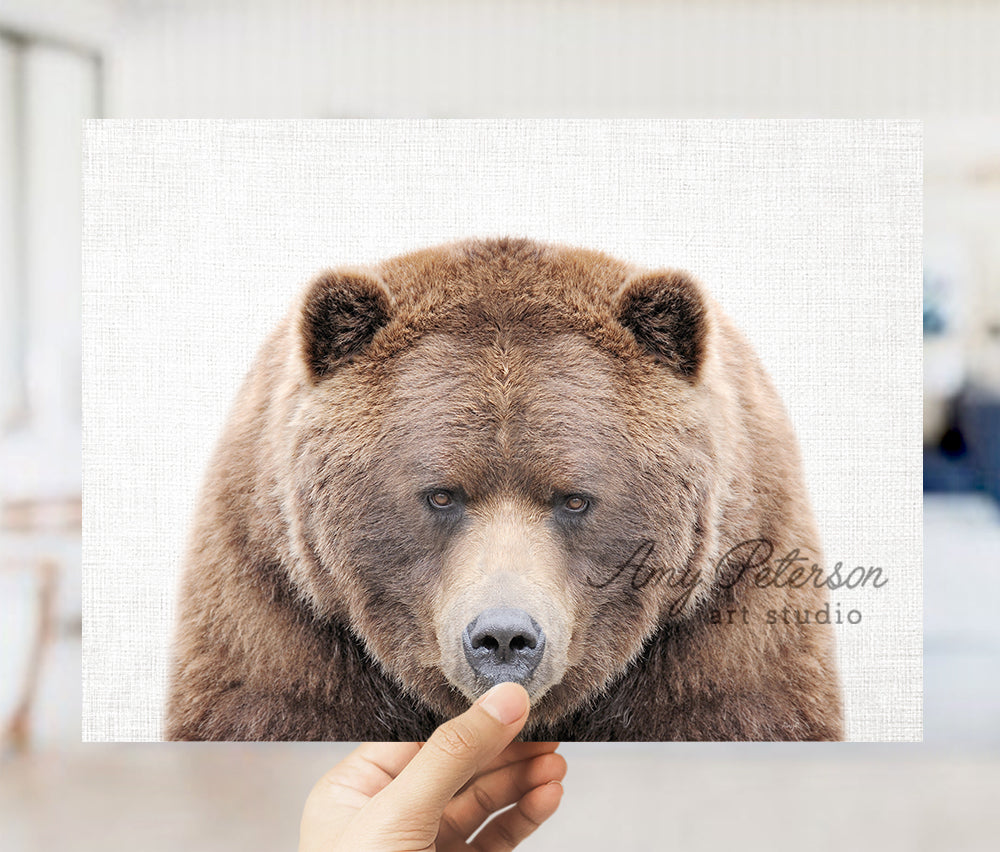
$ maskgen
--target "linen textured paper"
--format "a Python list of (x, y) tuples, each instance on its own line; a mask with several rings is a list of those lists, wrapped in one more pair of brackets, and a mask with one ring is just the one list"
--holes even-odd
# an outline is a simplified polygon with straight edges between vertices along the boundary
[(846, 726), (847, 740), (920, 740), (922, 684), (921, 385), (922, 127), (915, 121), (373, 121), (283, 122), (89, 121), (84, 147), (84, 740), (94, 741), (160, 740), (183, 551), (209, 456), (257, 349), (309, 280), (321, 269), (376, 263), (394, 255), (456, 239), (513, 235), (599, 250), (643, 267), (684, 269), (696, 275), (756, 350), (783, 400), (801, 447), (805, 479), (829, 570), (879, 569), (881, 581), (831, 590)]

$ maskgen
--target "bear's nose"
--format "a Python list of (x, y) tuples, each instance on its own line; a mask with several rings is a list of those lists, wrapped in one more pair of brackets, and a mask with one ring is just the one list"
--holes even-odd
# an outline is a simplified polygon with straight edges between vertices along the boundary
[(512, 608), (491, 608), (480, 613), (466, 628), (463, 635), (463, 647), (467, 661), (477, 675), (487, 680), (491, 685), (507, 681), (523, 683), (528, 680), (537, 667), (544, 653), (545, 635), (541, 628), (524, 610)]

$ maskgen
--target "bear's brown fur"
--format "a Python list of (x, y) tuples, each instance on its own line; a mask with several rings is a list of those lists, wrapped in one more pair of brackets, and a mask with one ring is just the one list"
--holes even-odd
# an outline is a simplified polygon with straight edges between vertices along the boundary
[(209, 470), (187, 556), (166, 723), (167, 739), (421, 740), (490, 685), (462, 657), (462, 627), (484, 607), (521, 607), (547, 637), (542, 663), (525, 681), (533, 701), (525, 738), (544, 740), (834, 740), (843, 737), (832, 628), (781, 617), (782, 610), (817, 612), (827, 600), (817, 583), (762, 582), (758, 564), (797, 549), (812, 564), (823, 564), (792, 430), (779, 399), (750, 347), (699, 284), (681, 271), (647, 272), (595, 252), (512, 239), (454, 243), (398, 257), (376, 267), (326, 273), (314, 281), (264, 345), (242, 389)]

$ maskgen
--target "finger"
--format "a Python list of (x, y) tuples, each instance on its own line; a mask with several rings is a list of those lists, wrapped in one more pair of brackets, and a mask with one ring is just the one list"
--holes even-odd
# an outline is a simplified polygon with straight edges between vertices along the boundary
[(495, 813), (518, 801), (530, 791), (551, 781), (562, 781), (566, 772), (566, 760), (560, 755), (549, 753), (498, 769), (478, 779), (449, 803), (442, 816), (442, 845), (459, 840), (465, 840)]
[(513, 742), (495, 759), (475, 774), (459, 792), (463, 791), (476, 779), (505, 766), (527, 760), (533, 757), (554, 752), (561, 743), (557, 742)]
[(378, 809), (396, 816), (395, 822), (402, 824), (408, 819), (427, 819), (429, 814), (437, 818), (454, 795), (474, 774), (495, 759), (520, 731), (527, 719), (529, 704), (527, 692), (519, 684), (505, 683), (496, 686), (479, 699), (469, 710), (439, 727), (391, 785), (384, 789), (372, 804), (381, 803)]
[(527, 793), (514, 807), (493, 818), (476, 837), (470, 847), (478, 852), (508, 852), (513, 849), (539, 827), (544, 821), (554, 814), (559, 805), (563, 790), (562, 785), (557, 781), (552, 781)]
[(542, 754), (555, 752), (561, 744), (560, 742), (512, 742), (489, 764), (483, 768), (482, 773), (486, 773), (510, 764), (520, 762)]
[(348, 759), (355, 758), (365, 763), (376, 767), (388, 777), (393, 780), (413, 758), (420, 749), (422, 743), (412, 742), (370, 742), (362, 744), (350, 754)]
[[(373, 796), (386, 786), (419, 749), (417, 743), (368, 743), (359, 746), (316, 782), (305, 803), (301, 824), (302, 837), (338, 837), (352, 818), (370, 801)], [(309, 848), (303, 839), (302, 849)]]
[[(417, 743), (364, 743), (354, 750), (342, 761), (325, 774), (316, 787), (325, 787), (335, 793), (338, 803), (360, 805), (367, 799), (374, 796), (387, 786), (412, 759), (421, 746)], [(349, 791), (356, 792), (357, 796), (351, 795)]]

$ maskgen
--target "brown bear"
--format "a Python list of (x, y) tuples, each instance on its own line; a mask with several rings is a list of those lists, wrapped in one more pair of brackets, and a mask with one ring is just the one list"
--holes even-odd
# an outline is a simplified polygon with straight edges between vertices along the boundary
[(458, 242), (317, 277), (265, 343), (240, 393), (207, 475), (186, 560), (165, 732), (172, 740), (420, 740), (500, 680), (519, 681), (531, 695), (532, 709), (523, 737), (538, 740), (837, 740), (843, 734), (832, 628), (814, 617), (826, 604), (819, 540), (803, 481), (796, 442), (779, 398), (750, 346), (698, 283), (683, 271), (645, 271), (600, 253), (518, 239)]

